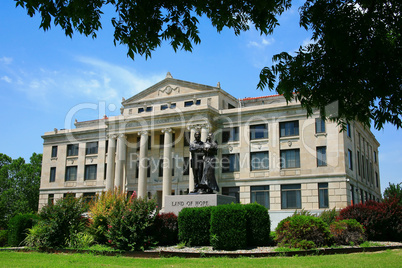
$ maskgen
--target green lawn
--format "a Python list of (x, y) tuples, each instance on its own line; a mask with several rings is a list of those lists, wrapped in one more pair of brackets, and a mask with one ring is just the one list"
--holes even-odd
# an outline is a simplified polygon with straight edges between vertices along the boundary
[(401, 267), (402, 259), (402, 249), (397, 250), (389, 250), (373, 253), (365, 253), (338, 255), (295, 257), (246, 258), (200, 258), (195, 259), (177, 258), (167, 258), (149, 259), (122, 257), (97, 256), (90, 254), (54, 254), (31, 252), (12, 252), (0, 251), (0, 267), (86, 267), (124, 267), (128, 266), (133, 267), (233, 267), (264, 267), (268, 266), (283, 267), (371, 267)]

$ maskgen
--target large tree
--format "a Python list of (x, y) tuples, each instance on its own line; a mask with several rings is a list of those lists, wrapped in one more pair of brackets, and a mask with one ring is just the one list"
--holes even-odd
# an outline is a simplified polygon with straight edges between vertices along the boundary
[[(320, 108), (322, 116), (331, 117), (342, 123), (353, 120), (359, 120), (368, 126), (373, 119), (378, 130), (388, 121), (398, 127), (402, 126), (401, 114), (402, 104), (402, 88), (400, 75), (402, 71), (401, 0), (308, 0), (300, 10), (300, 25), (312, 31), (312, 44), (302, 47), (293, 55), (284, 52), (273, 57), (277, 63), (271, 67), (265, 67), (261, 72), (258, 88), (263, 89), (267, 87), (285, 96), (288, 101), (296, 99), (307, 109), (308, 115)], [(189, 51), (200, 42), (198, 31), (199, 17), (204, 15), (211, 20), (212, 24), (219, 32), (225, 27), (232, 28), (237, 35), (253, 26), (262, 34), (270, 34), (278, 23), (277, 17), (291, 6), (291, 0), (235, 0), (227, 1), (205, 0), (172, 0), (168, 1), (132, 0), (15, 0), (18, 6), (25, 8), (30, 16), (39, 13), (42, 18), (40, 27), (46, 30), (50, 28), (52, 21), (63, 29), (70, 38), (74, 31), (94, 37), (101, 26), (100, 19), (106, 4), (114, 7), (116, 15), (111, 21), (115, 29), (113, 42), (126, 45), (128, 49), (127, 55), (133, 59), (136, 54), (148, 56), (164, 41), (169, 41), (174, 50), (181, 49)], [(337, 104), (336, 113), (327, 114), (325, 107), (333, 103)]]
[(9, 219), (19, 213), (37, 212), (38, 208), (40, 179), (41, 173), (42, 154), (33, 153), (30, 159), (30, 163), (25, 163), (25, 160), (21, 157), (13, 160), (9, 156), (0, 153), (0, 228), (6, 228)]

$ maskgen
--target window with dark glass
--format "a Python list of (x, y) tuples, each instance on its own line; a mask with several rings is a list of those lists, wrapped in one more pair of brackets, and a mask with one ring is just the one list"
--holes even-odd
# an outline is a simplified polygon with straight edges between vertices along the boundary
[(222, 187), (222, 195), (232, 196), (236, 198), (236, 202), (239, 203), (240, 203), (239, 193), (240, 187)]
[(96, 198), (96, 194), (95, 192), (92, 192), (88, 193), (83, 193), (83, 198), (84, 202), (88, 203), (93, 202), (94, 202)]
[(104, 180), (106, 180), (107, 176), (107, 163), (105, 163), (104, 166)]
[(301, 209), (301, 185), (299, 184), (293, 184), (291, 185), (281, 185), (281, 208), (284, 209)]
[(230, 128), (226, 128), (222, 130), (222, 143), (226, 143), (234, 141), (239, 141), (239, 127), (232, 127)]
[(49, 194), (48, 197), (48, 204), (49, 206), (54, 204), (54, 194)]
[(184, 131), (184, 145), (185, 147), (190, 145), (190, 134), (191, 136), (190, 132), (186, 131), (185, 133)]
[(353, 158), (352, 151), (348, 149), (348, 166), (350, 170), (353, 170)]
[(98, 152), (98, 142), (87, 142), (86, 145), (86, 155), (93, 154), (97, 154)]
[(138, 108), (138, 113), (140, 113), (144, 112), (144, 108)]
[(267, 185), (263, 186), (251, 186), (250, 191), (251, 189), (251, 203), (257, 202), (259, 204), (263, 206), (268, 209), (270, 208), (269, 186)]
[(66, 168), (65, 181), (76, 181), (77, 179), (77, 166), (67, 166)]
[(360, 158), (360, 153), (361, 152), (357, 151), (357, 165), (358, 175), (360, 176), (361, 175), (361, 171)]
[(183, 175), (189, 175), (189, 157), (184, 157), (183, 160)]
[(300, 168), (300, 149), (291, 149), (287, 150), (282, 150), (280, 151), (281, 159), (280, 157), (281, 167), (282, 169), (289, 168)]
[(222, 157), (222, 164), (221, 162), (222, 169), (222, 173), (236, 172), (239, 171), (239, 154), (237, 153), (235, 154), (223, 154)]
[(49, 182), (55, 182), (56, 172), (56, 167), (51, 167), (50, 171), (50, 175)]
[(163, 159), (160, 159), (159, 162), (159, 172), (158, 176), (161, 177), (163, 176)]
[(329, 208), (329, 204), (328, 189), (328, 183), (318, 183), (319, 204), (319, 208)]
[(85, 169), (84, 180), (96, 180), (97, 174), (97, 166), (96, 164), (94, 165), (85, 165)]
[(327, 165), (326, 156), (326, 146), (316, 147), (317, 153), (317, 166), (325, 166)]
[(105, 153), (107, 154), (108, 153), (109, 145), (109, 140), (106, 140), (105, 147)]
[(364, 197), (364, 193), (362, 189), (360, 189), (360, 197), (361, 203), (365, 203)]
[(350, 185), (350, 191), (351, 201), (351, 205), (357, 204), (356, 203), (355, 198), (354, 187), (353, 185)]
[(184, 103), (184, 107), (189, 107), (195, 104), (195, 105), (199, 105), (201, 104), (201, 100), (196, 100), (195, 102), (193, 101), (185, 101)]
[(256, 170), (268, 170), (269, 168), (269, 152), (267, 151), (263, 151), (265, 152), (252, 152), (250, 155), (250, 165), (251, 171)]
[(377, 163), (377, 154), (375, 150), (374, 153), (374, 163)]
[(347, 123), (347, 127), (346, 125), (347, 131), (347, 136), (350, 137), (351, 137), (351, 127), (350, 123)]
[(376, 171), (375, 173), (376, 187), (378, 188), (379, 187), (379, 183), (378, 174)]
[(52, 146), (51, 157), (57, 157), (58, 146)]
[(321, 118), (317, 118), (316, 117), (315, 122), (316, 133), (324, 133), (326, 132), (325, 127), (325, 120)]
[(298, 136), (299, 134), (299, 121), (290, 121), (288, 122), (280, 122), (280, 137), (294, 136)]
[(153, 109), (153, 107), (151, 106), (147, 107), (146, 108), (146, 112), (151, 112)]
[(250, 140), (259, 139), (269, 138), (268, 137), (268, 125), (266, 124), (260, 124), (256, 125), (250, 125)]
[(168, 105), (166, 104), (162, 105), (161, 106), (161, 110), (165, 110), (168, 109)]
[(77, 144), (71, 144), (67, 145), (67, 156), (78, 156), (79, 145)]

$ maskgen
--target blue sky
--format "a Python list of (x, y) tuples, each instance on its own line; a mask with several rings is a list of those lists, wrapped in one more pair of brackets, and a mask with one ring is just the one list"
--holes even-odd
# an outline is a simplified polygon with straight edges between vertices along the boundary
[[(219, 82), (222, 88), (238, 98), (251, 97), (276, 94), (267, 90), (262, 92), (256, 89), (260, 70), (265, 66), (271, 66), (271, 59), (274, 54), (284, 51), (293, 52), (300, 46), (309, 42), (310, 34), (299, 27), (298, 4), (281, 16), (280, 25), (271, 36), (261, 36), (254, 29), (236, 37), (232, 30), (225, 30), (218, 34), (208, 20), (201, 19), (200, 32), (201, 44), (193, 47), (193, 53), (181, 51), (175, 52), (166, 42), (152, 54), (152, 58), (147, 60), (139, 56), (133, 61), (126, 56), (126, 47), (113, 45), (113, 30), (107, 13), (103, 21), (103, 29), (98, 34), (98, 38), (94, 39), (75, 34), (71, 40), (60, 29), (54, 26), (47, 32), (39, 29), (40, 17), (30, 18), (22, 8), (15, 8), (15, 2), (11, 0), (3, 0), (0, 4), (0, 101), (2, 108), (0, 139), (0, 153), (5, 153), (13, 158), (22, 157), (28, 160), (33, 152), (42, 153), (42, 141), (41, 135), (56, 128), (72, 127), (67, 119), (73, 112), (73, 119), (80, 121), (95, 119), (105, 114), (109, 116), (118, 114), (122, 97), (128, 98), (159, 81), (170, 71), (174, 78), (214, 86)], [(397, 183), (401, 182), (399, 167), (402, 163), (402, 132), (391, 125), (386, 125), (382, 131), (373, 131), (381, 145), (379, 152), (381, 185), (382, 191), (390, 182)], [(92, 105), (100, 109), (91, 109)]]

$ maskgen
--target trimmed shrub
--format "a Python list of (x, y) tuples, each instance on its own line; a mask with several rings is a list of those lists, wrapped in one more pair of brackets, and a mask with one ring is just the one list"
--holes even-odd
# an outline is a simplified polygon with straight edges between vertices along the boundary
[(8, 245), (13, 247), (18, 246), (20, 245), (27, 235), (28, 229), (30, 228), (38, 222), (39, 218), (39, 216), (35, 214), (29, 213), (25, 214), (21, 214), (17, 215), (10, 219), (9, 223), (8, 224)]
[(240, 204), (232, 204), (228, 205), (223, 205), (217, 206), (212, 208), (211, 213), (211, 227), (210, 231), (211, 237), (211, 244), (214, 249), (231, 250), (242, 249), (247, 247), (247, 218), (246, 214), (247, 212), (244, 206)]
[(395, 198), (391, 198), (384, 201), (385, 202), (367, 201), (368, 202), (349, 206), (341, 210), (338, 218), (339, 220), (346, 219), (354, 219), (361, 223), (365, 229), (368, 240), (381, 241), (402, 241), (402, 206), (398, 204), (399, 200)]
[(25, 244), (29, 246), (40, 247), (40, 248), (45, 247), (53, 248), (64, 247), (68, 244), (70, 236), (75, 233), (83, 232), (86, 228), (89, 222), (87, 217), (84, 216), (87, 210), (88, 206), (86, 202), (84, 202), (82, 198), (77, 198), (69, 196), (57, 200), (56, 204), (43, 207), (39, 214), (40, 220), (37, 225), (33, 226), (29, 231), (26, 239), (25, 240)]
[(8, 234), (7, 230), (0, 230), (0, 247), (3, 247), (7, 245), (8, 235)]
[(119, 200), (112, 205), (107, 219), (108, 225), (106, 236), (108, 240), (108, 244), (115, 248), (122, 250), (128, 250), (133, 251), (144, 250), (150, 247), (154, 243), (153, 238), (151, 233), (154, 220), (157, 214), (156, 208), (157, 206), (155, 200), (149, 200), (141, 198), (137, 199), (134, 193), (131, 197), (123, 201)]
[(178, 217), (173, 213), (161, 213), (156, 216), (154, 226), (154, 230), (153, 234), (156, 239), (157, 240), (159, 245), (176, 245), (178, 242)]
[(270, 228), (271, 224), (269, 215), (267, 209), (263, 206), (257, 203), (245, 204), (244, 207), (246, 209), (247, 231), (247, 246), (267, 246), (270, 242)]
[(290, 247), (307, 249), (322, 246), (328, 245), (331, 237), (328, 225), (319, 218), (312, 216), (303, 215), (299, 215), (295, 214), (282, 220), (277, 226), (276, 231), (278, 246)]
[(348, 245), (352, 243), (358, 245), (365, 241), (364, 229), (362, 225), (354, 219), (348, 220), (342, 220), (337, 222), (333, 222), (330, 226), (330, 231), (332, 235), (332, 238), (335, 244), (340, 245)]
[(328, 226), (332, 223), (335, 222), (337, 217), (338, 217), (339, 213), (334, 207), (332, 210), (324, 210), (319, 216)]
[(180, 211), (178, 218), (179, 237), (179, 241), (193, 246), (210, 245), (210, 227), (211, 211), (211, 207), (199, 207), (197, 208), (185, 208)]

